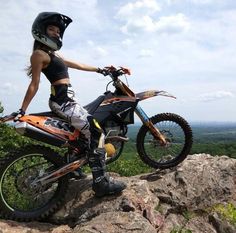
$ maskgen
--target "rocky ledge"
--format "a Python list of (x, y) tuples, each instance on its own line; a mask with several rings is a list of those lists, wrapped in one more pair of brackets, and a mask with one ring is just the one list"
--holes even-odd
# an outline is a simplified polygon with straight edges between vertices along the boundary
[(176, 168), (164, 170), (158, 170), (153, 173), (130, 177), (117, 177), (116, 173), (110, 175), (127, 183), (127, 189), (120, 195), (101, 198), (95, 198), (91, 189), (92, 178), (89, 176), (85, 179), (77, 181), (71, 181), (70, 187), (66, 199), (66, 203), (64, 207), (44, 222), (38, 222), (22, 223), (6, 220), (0, 220), (0, 233), (36, 233), (40, 232), (47, 233), (135, 233), (226, 233), (236, 233), (236, 160), (225, 156), (213, 156), (205, 154), (197, 154), (193, 155), (189, 155), (185, 161)]

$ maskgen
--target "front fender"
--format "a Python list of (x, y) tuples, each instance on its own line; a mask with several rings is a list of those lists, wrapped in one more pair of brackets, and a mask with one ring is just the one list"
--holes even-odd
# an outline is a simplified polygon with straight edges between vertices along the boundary
[(146, 91), (138, 93), (135, 94), (136, 98), (138, 98), (140, 101), (143, 100), (156, 96), (163, 96), (172, 98), (176, 99), (176, 97), (169, 93), (165, 91), (151, 90), (147, 91)]

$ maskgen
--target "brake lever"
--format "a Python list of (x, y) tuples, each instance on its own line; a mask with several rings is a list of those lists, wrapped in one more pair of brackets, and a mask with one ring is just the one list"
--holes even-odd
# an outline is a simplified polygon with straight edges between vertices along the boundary
[(120, 66), (120, 70), (124, 71), (123, 72), (123, 74), (126, 74), (131, 75), (131, 70), (127, 68)]

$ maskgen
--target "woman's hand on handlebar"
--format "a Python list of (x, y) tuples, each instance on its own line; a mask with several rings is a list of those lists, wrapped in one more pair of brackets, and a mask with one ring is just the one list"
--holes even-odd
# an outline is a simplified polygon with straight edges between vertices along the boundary
[(16, 112), (14, 112), (10, 115), (14, 116), (14, 121), (18, 121), (21, 117), (25, 115), (25, 111), (21, 109), (20, 109)]
[(98, 68), (97, 73), (99, 73), (105, 76), (109, 75), (110, 74), (110, 70), (108, 69), (107, 68), (107, 67), (104, 68), (100, 69), (102, 68)]
[(117, 77), (116, 78), (119, 76), (126, 74), (130, 75), (131, 74), (129, 69), (123, 67), (119, 67), (118, 69), (113, 66), (110, 66), (106, 67), (102, 68), (104, 69), (98, 68), (97, 72), (103, 74), (105, 76), (109, 75), (113, 77)]
[(112, 66), (107, 66), (101, 69), (102, 68), (98, 68), (97, 72), (103, 74), (104, 76), (111, 75), (113, 76), (114, 72), (118, 71), (117, 70), (114, 66), (110, 65)]

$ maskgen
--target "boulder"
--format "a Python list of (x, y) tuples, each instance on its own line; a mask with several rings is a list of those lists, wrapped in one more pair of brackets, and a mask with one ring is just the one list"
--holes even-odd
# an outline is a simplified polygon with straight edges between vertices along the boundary
[(111, 174), (115, 179), (119, 179), (123, 181), (127, 184), (127, 188), (119, 195), (100, 198), (96, 198), (91, 188), (92, 180), (91, 174), (86, 179), (78, 180), (71, 180), (66, 198), (65, 206), (44, 222), (21, 223), (5, 220), (0, 220), (0, 232), (6, 233), (11, 232), (20, 232), (35, 233), (39, 232), (62, 233), (125, 233), (130, 232), (134, 233), (145, 232), (150, 233), (154, 232), (161, 233), (179, 232), (198, 233), (231, 233), (236, 232), (236, 223), (217, 212), (217, 208), (213, 208), (218, 204), (225, 204), (230, 203), (235, 205), (236, 201), (236, 160), (225, 156), (212, 156), (205, 154), (188, 155), (188, 158), (178, 166), (172, 169), (158, 170), (152, 173), (129, 177), (120, 177), (116, 174)]

